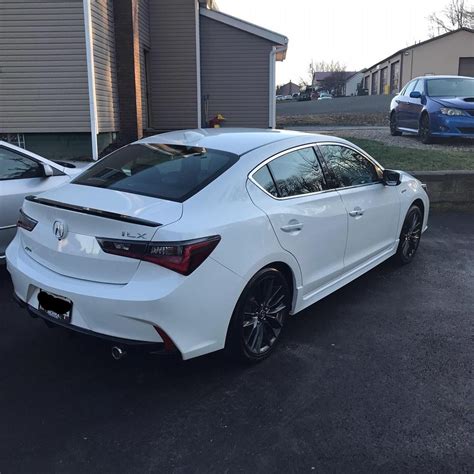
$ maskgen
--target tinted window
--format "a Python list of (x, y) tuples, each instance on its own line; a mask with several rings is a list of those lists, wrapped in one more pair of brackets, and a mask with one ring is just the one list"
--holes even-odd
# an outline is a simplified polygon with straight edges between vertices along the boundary
[(264, 189), (269, 193), (275, 196), (278, 196), (274, 181), (269, 171), (267, 166), (264, 166), (257, 171), (253, 175), (253, 179)]
[(284, 197), (299, 195), (320, 191), (324, 189), (324, 180), (323, 173), (315, 154), (313, 148), (305, 148), (300, 150), (294, 151), (273, 160), (268, 165), (277, 185), (279, 196)]
[(414, 89), (416, 85), (417, 81), (411, 81), (406, 87), (405, 91), (403, 95), (405, 96), (409, 96), (410, 94)]
[(439, 79), (431, 79), (427, 80), (427, 95), (434, 97), (474, 97), (474, 79), (462, 78), (441, 78)]
[(206, 186), (234, 164), (238, 160), (238, 156), (230, 153), (202, 148), (173, 145), (151, 144), (133, 144), (122, 148), (106, 157), (72, 182), (76, 184), (105, 188), (181, 202), (188, 198)]
[(23, 179), (40, 177), (44, 177), (44, 170), (40, 164), (34, 160), (8, 149), (0, 147), (0, 180), (4, 180)]
[(320, 148), (324, 158), (334, 173), (336, 179), (336, 183), (340, 187), (354, 186), (379, 181), (380, 178), (374, 165), (362, 155), (351, 149), (343, 146), (335, 145), (322, 145)]

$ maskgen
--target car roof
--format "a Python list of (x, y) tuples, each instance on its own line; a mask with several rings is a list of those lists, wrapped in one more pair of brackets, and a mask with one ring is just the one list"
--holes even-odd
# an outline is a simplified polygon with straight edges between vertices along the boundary
[(200, 147), (214, 149), (242, 155), (258, 148), (274, 143), (288, 141), (300, 137), (302, 143), (311, 142), (326, 141), (330, 139), (333, 141), (343, 141), (343, 140), (325, 135), (312, 134), (290, 130), (239, 128), (213, 128), (211, 129), (200, 129), (184, 130), (164, 133), (144, 138), (136, 142), (142, 144), (149, 143), (156, 144), (181, 145), (193, 147)]
[(425, 76), (420, 76), (413, 78), (413, 80), (418, 79), (456, 79), (460, 78), (467, 79), (474, 79), (473, 77), (466, 76), (452, 75), (423, 75)]

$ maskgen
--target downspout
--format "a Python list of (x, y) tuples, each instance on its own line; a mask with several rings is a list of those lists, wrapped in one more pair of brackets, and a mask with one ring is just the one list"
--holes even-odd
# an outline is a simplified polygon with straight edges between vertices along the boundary
[(98, 144), (97, 139), (98, 131), (97, 108), (95, 81), (95, 74), (94, 57), (92, 31), (91, 6), (91, 0), (83, 0), (84, 17), (86, 52), (87, 69), (89, 98), (90, 120), (92, 151), (92, 157), (94, 161), (98, 160)]
[(201, 61), (200, 38), (200, 10), (199, 1), (197, 0), (195, 2), (195, 29), (196, 57), (196, 69), (197, 91), (197, 128), (201, 128), (202, 124), (201, 93)]
[(276, 78), (275, 74), (276, 64), (276, 55), (280, 52), (286, 51), (287, 47), (285, 46), (273, 46), (269, 56), (269, 128), (275, 129), (276, 125), (276, 97), (275, 93), (276, 89)]

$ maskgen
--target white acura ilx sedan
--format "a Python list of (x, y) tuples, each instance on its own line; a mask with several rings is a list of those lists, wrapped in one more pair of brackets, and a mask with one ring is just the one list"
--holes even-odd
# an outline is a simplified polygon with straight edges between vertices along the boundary
[(287, 319), (394, 255), (402, 264), (413, 260), (422, 233), (427, 227), (429, 200), (422, 184), (407, 173), (383, 169), (370, 155), (344, 139), (287, 131), (244, 129), (217, 129), (173, 132), (146, 138), (113, 152), (69, 183), (35, 197), (26, 197), (18, 221), (19, 231), (5, 253), (17, 300), (32, 314), (54, 324), (112, 341), (114, 357), (120, 358), (129, 346), (139, 346), (150, 351), (177, 351), (184, 360), (224, 348), (230, 354), (253, 362), (269, 356), (279, 339)]

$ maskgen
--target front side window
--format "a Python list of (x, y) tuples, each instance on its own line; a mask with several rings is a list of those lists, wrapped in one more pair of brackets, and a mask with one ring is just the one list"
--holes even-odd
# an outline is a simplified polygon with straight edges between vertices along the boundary
[(417, 82), (416, 80), (411, 82), (406, 86), (405, 91), (403, 95), (405, 96), (409, 96), (410, 94), (415, 88)]
[(345, 187), (369, 184), (375, 182), (379, 182), (381, 178), (374, 164), (361, 154), (350, 148), (338, 145), (321, 145), (319, 147), (324, 158), (330, 168), (334, 173), (337, 187)]
[(418, 80), (415, 87), (414, 87), (413, 91), (416, 91), (422, 93), (420, 94), (424, 94), (424, 81), (422, 80)]
[(107, 156), (73, 181), (74, 184), (85, 185), (109, 189), (181, 202), (196, 194), (238, 161), (238, 156), (227, 152), (196, 147), (190, 147), (179, 145), (169, 145), (146, 143), (127, 145)]
[(10, 180), (45, 177), (43, 168), (39, 163), (32, 159), (6, 148), (0, 147), (0, 180)]
[(301, 195), (321, 191), (325, 188), (324, 175), (313, 148), (311, 147), (290, 152), (271, 161), (268, 166), (276, 184), (277, 192), (280, 197), (287, 197)]

